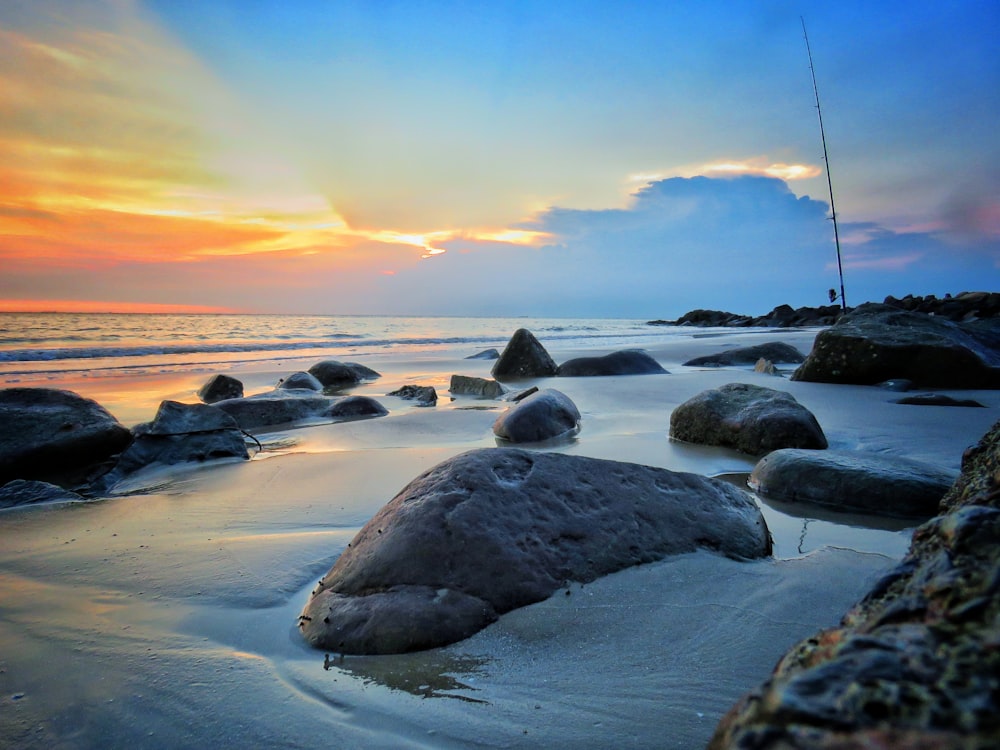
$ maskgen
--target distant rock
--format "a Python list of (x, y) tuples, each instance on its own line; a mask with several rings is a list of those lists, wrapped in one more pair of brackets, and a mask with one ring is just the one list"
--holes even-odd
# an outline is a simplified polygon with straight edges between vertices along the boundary
[(473, 360), (495, 360), (499, 358), (500, 354), (496, 348), (488, 348), (476, 354), (468, 356), (464, 359)]
[(395, 396), (407, 400), (412, 400), (419, 406), (436, 406), (437, 398), (436, 390), (431, 386), (405, 385), (400, 388), (387, 394), (389, 396)]
[(69, 391), (41, 388), (0, 388), (0, 484), (16, 479), (36, 479), (70, 487), (85, 481), (92, 470), (107, 462), (130, 444), (133, 435), (107, 411), (94, 401)]
[(753, 364), (762, 358), (774, 363), (786, 363), (797, 364), (803, 362), (805, 357), (799, 350), (788, 344), (781, 342), (771, 342), (753, 346), (735, 348), (708, 355), (697, 357), (685, 362), (683, 366), (702, 367), (715, 367)]
[(242, 382), (235, 378), (224, 374), (216, 374), (202, 386), (197, 395), (205, 404), (212, 404), (219, 401), (234, 398), (241, 398), (244, 394), (244, 387)]
[(842, 308), (838, 305), (792, 308), (788, 305), (779, 305), (770, 312), (762, 316), (752, 316), (723, 311), (699, 309), (690, 311), (676, 320), (649, 320), (648, 325), (694, 326), (701, 327), (818, 327), (833, 325), (842, 313)]
[(812, 351), (792, 376), (792, 380), (835, 383), (874, 384), (891, 379), (906, 378), (919, 387), (962, 388), (1000, 388), (1000, 319), (967, 324), (957, 323), (920, 313), (902, 311), (883, 305), (866, 305), (858, 308), (834, 326), (818, 334)]
[(499, 358), (494, 364), (491, 373), (496, 380), (501, 381), (552, 376), (556, 375), (558, 367), (546, 350), (529, 330), (521, 328), (515, 332)]
[(899, 517), (918, 517), (929, 518), (936, 514), (939, 502), (958, 474), (927, 463), (895, 456), (853, 451), (782, 449), (769, 453), (756, 464), (749, 478), (750, 487), (761, 494), (784, 502), (816, 504), (842, 511)]
[(335, 360), (327, 360), (314, 364), (307, 372), (315, 377), (322, 383), (324, 388), (341, 388), (351, 386), (367, 380), (373, 380), (381, 377), (379, 373), (363, 365)]
[(470, 636), (506, 612), (544, 599), (571, 581), (586, 582), (627, 567), (702, 548), (741, 560), (770, 555), (770, 537), (762, 515), (748, 494), (725, 482), (664, 469), (570, 455), (507, 448), (474, 450), (448, 460), (417, 477), (365, 525), (312, 593), (298, 624), (307, 643), (324, 650), (350, 654), (398, 653), (442, 646)]
[(906, 405), (937, 406), (962, 407), (974, 407), (985, 408), (983, 404), (972, 399), (956, 399), (950, 396), (943, 394), (917, 394), (899, 399), (894, 403)]
[(0, 487), (0, 509), (6, 509), (31, 505), (70, 502), (81, 502), (86, 499), (77, 493), (43, 481), (15, 479)]
[(576, 358), (566, 361), (558, 367), (557, 375), (563, 377), (604, 376), (650, 374), (667, 374), (666, 370), (646, 352), (639, 350), (622, 350), (602, 356)]
[(876, 384), (878, 387), (888, 391), (897, 392), (906, 392), (912, 390), (914, 386), (913, 382), (907, 379), (899, 379), (889, 380)]
[(365, 396), (354, 395), (337, 399), (326, 412), (326, 416), (339, 420), (377, 417), (386, 416), (389, 412), (383, 405), (373, 398)]
[(846, 614), (838, 627), (816, 633), (792, 648), (778, 663), (771, 677), (740, 699), (718, 724), (708, 750), (739, 748), (894, 748), (920, 750), (944, 748), (994, 748), (1000, 746), (1000, 649), (997, 645), (1000, 616), (1000, 485), (1000, 421), (963, 458), (961, 475), (942, 501), (943, 513), (916, 529), (906, 558)]
[(284, 379), (278, 384), (277, 388), (282, 389), (294, 389), (321, 392), (325, 386), (315, 376), (308, 372), (295, 372)]
[(566, 395), (555, 389), (543, 389), (524, 398), (501, 414), (493, 424), (493, 432), (498, 437), (513, 443), (528, 443), (572, 436), (579, 432), (581, 416), (577, 407)]
[(716, 389), (704, 391), (675, 408), (670, 417), (670, 436), (675, 439), (696, 443), (728, 447), (753, 455), (760, 455), (781, 448), (825, 449), (828, 442), (816, 418), (789, 393), (746, 383), (731, 383)]
[(501, 397), (505, 392), (505, 388), (495, 380), (454, 374), (450, 378), (449, 392), (456, 395), (470, 395), (482, 398), (496, 399)]

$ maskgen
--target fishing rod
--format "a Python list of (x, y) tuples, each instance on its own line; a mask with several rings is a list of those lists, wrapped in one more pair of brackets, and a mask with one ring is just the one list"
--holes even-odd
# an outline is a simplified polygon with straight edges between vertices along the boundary
[[(838, 227), (830, 169), (825, 133), (815, 71), (804, 18), (800, 16), (815, 96), (823, 149), (823, 157), (825, 162), (831, 210), (831, 217), (833, 224), (840, 284), (840, 299), (843, 312), (847, 313), (847, 307), (844, 283), (843, 269)], [(831, 302), (835, 301), (832, 289), (831, 291)]]

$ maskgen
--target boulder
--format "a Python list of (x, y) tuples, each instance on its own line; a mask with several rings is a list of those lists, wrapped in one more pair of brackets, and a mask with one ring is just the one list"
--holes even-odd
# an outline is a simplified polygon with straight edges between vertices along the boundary
[(762, 358), (774, 363), (784, 363), (797, 364), (803, 362), (805, 357), (799, 350), (792, 346), (783, 342), (771, 342), (753, 346), (735, 348), (704, 356), (694, 358), (685, 362), (683, 366), (702, 367), (717, 367), (737, 365), (752, 365)]
[(849, 451), (781, 449), (769, 453), (756, 464), (749, 478), (749, 485), (761, 495), (789, 503), (811, 503), (844, 511), (900, 517), (930, 517), (936, 514), (940, 500), (955, 480), (957, 474), (929, 463), (883, 454)]
[(557, 376), (568, 377), (655, 374), (662, 374), (668, 372), (646, 352), (639, 350), (623, 350), (602, 356), (577, 358), (569, 360), (560, 365), (557, 372)]
[(939, 406), (962, 407), (974, 407), (985, 408), (983, 404), (972, 399), (956, 399), (950, 396), (943, 394), (917, 394), (896, 400), (895, 403), (906, 405)]
[(627, 567), (702, 548), (742, 560), (770, 555), (770, 537), (761, 513), (748, 494), (722, 481), (665, 469), (571, 455), (504, 448), (474, 450), (447, 460), (413, 480), (365, 525), (312, 593), (298, 624), (303, 636), (313, 646), (335, 652), (357, 654), (397, 653), (442, 646), (469, 636), (508, 611), (546, 598), (570, 581), (586, 582)]
[(313, 392), (296, 389), (277, 390), (245, 398), (225, 400), (215, 403), (212, 407), (224, 411), (235, 419), (240, 429), (250, 431), (264, 427), (289, 424), (305, 420), (325, 417), (333, 402), (331, 398)]
[(754, 364), (754, 372), (774, 376), (780, 376), (780, 375), (773, 363), (769, 360), (762, 358)]
[(5, 509), (30, 505), (69, 502), (80, 502), (86, 500), (81, 495), (50, 483), (34, 480), (27, 480), (15, 479), (0, 487), (0, 509)]
[(386, 416), (390, 412), (376, 400), (370, 397), (354, 395), (337, 399), (329, 408), (325, 415), (334, 419), (341, 420)]
[(499, 398), (505, 393), (505, 388), (495, 380), (454, 374), (450, 378), (449, 392), (458, 395), (470, 395), (482, 398), (494, 399)]
[(782, 448), (825, 449), (828, 442), (815, 417), (790, 394), (786, 392), (745, 383), (731, 383), (716, 389), (704, 391), (675, 408), (670, 417), (670, 436), (675, 439), (695, 443), (728, 447), (753, 455), (759, 455)]
[(838, 627), (816, 633), (792, 648), (778, 663), (771, 677), (743, 697), (721, 720), (708, 747), (712, 750), (735, 748), (899, 748), (903, 750), (1000, 747), (1000, 649), (997, 645), (1000, 619), (1000, 421), (963, 459), (961, 476), (941, 503), (945, 512), (916, 529), (906, 558), (846, 614)]
[(355, 363), (344, 362), (333, 360), (326, 360), (315, 364), (307, 371), (319, 380), (325, 388), (341, 388), (357, 384), (363, 381), (377, 379), (381, 375), (368, 367)]
[(437, 399), (437, 395), (436, 390), (431, 386), (405, 385), (400, 388), (387, 394), (389, 396), (395, 396), (407, 400), (415, 401), (417, 406), (423, 407), (436, 405)]
[(322, 382), (309, 372), (295, 372), (284, 379), (278, 384), (277, 388), (282, 389), (295, 389), (319, 392), (323, 390), (324, 386)]
[(531, 332), (525, 329), (517, 329), (490, 372), (497, 381), (555, 376), (558, 368), (549, 354)]
[(496, 348), (489, 348), (473, 355), (468, 356), (464, 359), (479, 360), (495, 360), (499, 358), (500, 354)]
[(978, 321), (982, 325), (957, 323), (922, 313), (904, 311), (881, 305), (863, 305), (828, 329), (818, 334), (812, 351), (792, 376), (792, 380), (837, 383), (874, 384), (894, 378), (907, 378), (919, 387), (962, 388), (1000, 388), (1000, 328), (991, 321)]
[(162, 401), (152, 422), (138, 425), (133, 429), (134, 441), (122, 454), (113, 469), (100, 480), (99, 488), (106, 490), (124, 477), (152, 464), (169, 465), (226, 458), (249, 459), (243, 435), (234, 417), (214, 406), (205, 404), (185, 404), (169, 400)]
[(580, 430), (581, 415), (575, 404), (566, 396), (556, 389), (543, 389), (524, 398), (502, 413), (496, 420), (493, 426), (493, 431), (496, 436), (513, 443), (537, 442), (551, 439), (572, 436)]
[(7, 388), (0, 391), (0, 485), (16, 478), (45, 480), (57, 484), (70, 486), (85, 480), (90, 471), (127, 447), (133, 438), (130, 431), (119, 423), (108, 411), (94, 401), (69, 391), (41, 388)]
[(197, 395), (205, 404), (212, 404), (222, 400), (244, 397), (244, 384), (237, 379), (223, 374), (216, 374), (202, 386)]

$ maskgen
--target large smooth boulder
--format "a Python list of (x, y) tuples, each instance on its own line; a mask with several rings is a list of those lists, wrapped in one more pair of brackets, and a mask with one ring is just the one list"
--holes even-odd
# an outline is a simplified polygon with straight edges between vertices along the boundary
[(501, 414), (494, 423), (493, 432), (498, 437), (513, 443), (527, 443), (571, 436), (580, 430), (581, 414), (571, 399), (556, 389), (543, 389), (532, 394), (517, 402)]
[(476, 397), (493, 399), (500, 398), (507, 391), (497, 380), (454, 374), (450, 378), (449, 392), (458, 395), (471, 395)]
[(888, 748), (903, 750), (1000, 747), (1000, 648), (997, 641), (1000, 628), (1000, 481), (1000, 421), (963, 457), (962, 474), (941, 505), (948, 511), (917, 528), (905, 559), (846, 614), (838, 627), (816, 633), (792, 648), (778, 663), (771, 677), (743, 697), (722, 719), (709, 746), (710, 750), (737, 748), (781, 749)]
[(315, 364), (309, 368), (308, 373), (314, 376), (323, 384), (324, 388), (341, 388), (351, 386), (367, 380), (373, 380), (379, 378), (380, 374), (374, 370), (358, 363), (344, 362), (333, 360), (326, 360)]
[(25, 480), (17, 479), (0, 486), (0, 509), (4, 509), (34, 505), (73, 502), (80, 502), (86, 500), (81, 495), (52, 484), (36, 480)]
[(72, 485), (84, 480), (89, 472), (126, 448), (132, 440), (131, 432), (117, 421), (108, 411), (94, 401), (69, 391), (41, 388), (0, 388), (0, 484), (16, 478), (42, 480), (61, 485)]
[(695, 443), (728, 447), (753, 455), (759, 455), (782, 448), (826, 449), (828, 442), (814, 415), (787, 392), (745, 383), (732, 383), (698, 394), (675, 408), (670, 417), (670, 436), (675, 439)]
[(725, 482), (664, 469), (571, 455), (504, 448), (474, 450), (445, 461), (413, 480), (367, 523), (320, 582), (303, 611), (298, 625), (310, 645), (332, 651), (357, 654), (396, 653), (442, 646), (469, 636), (508, 611), (546, 598), (570, 581), (586, 582), (627, 567), (702, 548), (742, 560), (770, 555), (770, 536), (761, 513), (748, 494)]
[(605, 376), (650, 374), (664, 374), (668, 372), (646, 352), (639, 350), (622, 350), (602, 356), (574, 358), (563, 363), (558, 367), (557, 375), (563, 377)]
[(224, 374), (216, 374), (200, 388), (197, 394), (204, 403), (211, 404), (227, 399), (244, 397), (244, 386), (240, 380)]
[(333, 403), (333, 399), (311, 391), (296, 389), (277, 389), (271, 392), (260, 394), (245, 398), (225, 400), (213, 404), (214, 408), (222, 410), (233, 417), (241, 429), (248, 430), (289, 424), (309, 419), (322, 418)]
[(788, 363), (795, 364), (802, 363), (805, 357), (798, 349), (784, 342), (770, 342), (753, 346), (735, 348), (708, 355), (697, 357), (687, 361), (683, 366), (712, 367), (717, 367), (737, 365), (752, 365), (762, 358), (773, 363)]
[(749, 478), (749, 485), (761, 495), (790, 503), (811, 503), (846, 511), (878, 515), (930, 518), (936, 514), (941, 499), (954, 482), (956, 473), (925, 462), (882, 454), (850, 451), (821, 451), (794, 449), (781, 449), (769, 453), (756, 464)]
[(496, 380), (500, 381), (553, 376), (557, 374), (558, 367), (546, 350), (528, 329), (517, 329), (503, 351), (492, 367), (491, 373)]
[(926, 314), (900, 310), (881, 305), (863, 305), (842, 319), (834, 326), (818, 334), (811, 353), (792, 376), (792, 380), (835, 383), (874, 384), (891, 379), (908, 378), (918, 387), (961, 388), (1000, 388), (1000, 323), (995, 319), (966, 324), (954, 322)]

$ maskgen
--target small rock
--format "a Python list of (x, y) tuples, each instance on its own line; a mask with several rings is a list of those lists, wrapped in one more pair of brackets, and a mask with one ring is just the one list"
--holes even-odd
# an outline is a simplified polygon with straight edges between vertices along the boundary
[(457, 395), (471, 395), (483, 398), (497, 399), (505, 393), (504, 387), (495, 380), (454, 374), (451, 377), (449, 391)]
[(473, 355), (468, 356), (464, 359), (477, 360), (496, 360), (501, 356), (496, 348), (490, 348)]
[(327, 416), (337, 419), (348, 419), (378, 417), (388, 415), (388, 410), (380, 403), (371, 397), (354, 395), (337, 399), (327, 411)]
[(244, 387), (242, 382), (230, 376), (222, 374), (216, 374), (202, 386), (197, 395), (205, 404), (212, 404), (222, 400), (244, 397)]
[(434, 406), (437, 401), (437, 394), (433, 386), (405, 385), (397, 390), (389, 393), (386, 395), (399, 397), (405, 400), (412, 400), (416, 402), (418, 406)]
[(518, 329), (513, 335), (500, 357), (494, 364), (491, 373), (496, 380), (500, 381), (553, 376), (557, 374), (558, 367), (549, 354), (528, 329)]
[(943, 394), (916, 394), (918, 395), (909, 396), (896, 400), (895, 403), (909, 405), (936, 406), (963, 407), (976, 407), (985, 408), (984, 405), (972, 399), (956, 399), (950, 396)]
[(554, 389), (543, 389), (525, 398), (508, 409), (498, 417), (493, 426), (493, 431), (496, 436), (513, 443), (528, 443), (572, 436), (579, 432), (581, 415), (575, 404), (564, 394)]
[(290, 375), (279, 383), (277, 388), (282, 389), (295, 389), (306, 390), (316, 392), (321, 392), (325, 386), (315, 376), (308, 372), (297, 372)]

